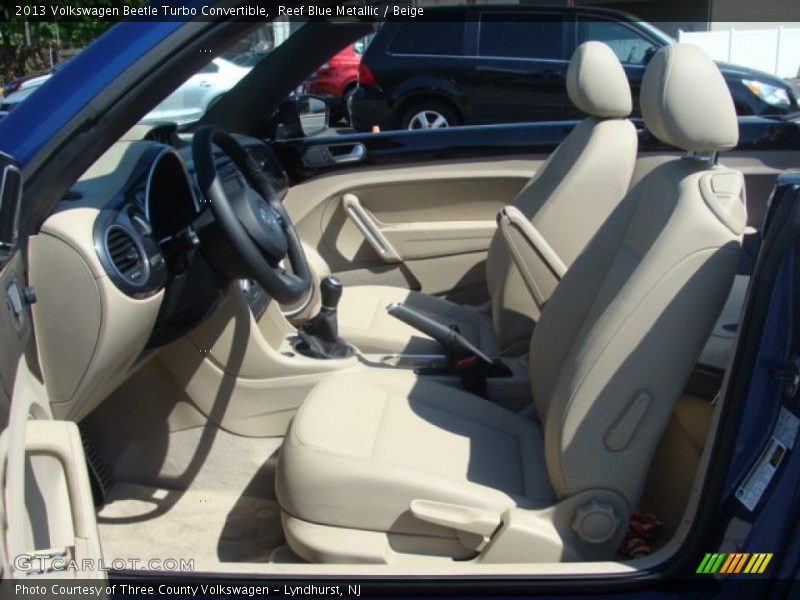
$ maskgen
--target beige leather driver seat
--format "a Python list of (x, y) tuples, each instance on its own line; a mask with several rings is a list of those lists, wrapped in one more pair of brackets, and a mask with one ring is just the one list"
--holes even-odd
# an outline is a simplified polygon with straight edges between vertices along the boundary
[(298, 412), (283, 444), (276, 483), (288, 543), (297, 554), (310, 561), (385, 562), (467, 559), (488, 562), (542, 562), (612, 558), (640, 497), (653, 452), (727, 296), (735, 274), (745, 221), (741, 175), (697, 154), (735, 147), (739, 126), (730, 93), (717, 67), (699, 48), (676, 43), (659, 51), (648, 66), (641, 88), (642, 113), (649, 129), (662, 141), (691, 152), (638, 175), (630, 191), (573, 264), (546, 306), (530, 341), (530, 382), (538, 420), (531, 420), (460, 389), (394, 369), (372, 369), (366, 374), (334, 377), (317, 385)]
[[(534, 226), (559, 262), (568, 268), (596, 231), (618, 204), (629, 187), (637, 152), (637, 138), (634, 126), (627, 118), (632, 108), (630, 88), (624, 71), (612, 50), (600, 42), (587, 42), (578, 47), (570, 63), (567, 74), (567, 90), (572, 103), (589, 116), (573, 130), (519, 194), (513, 204)], [(339, 305), (339, 331), (344, 338), (363, 352), (396, 352), (427, 354), (440, 352), (438, 343), (387, 314), (385, 308), (390, 303), (403, 302), (447, 325), (457, 325), (464, 336), (490, 355), (517, 348), (520, 355), (527, 345), (533, 325), (560, 278), (559, 270), (538, 256), (530, 271), (539, 290), (538, 298), (532, 297), (513, 263), (501, 236), (496, 232), (489, 248), (486, 271), (491, 310), (484, 311), (402, 288), (386, 286), (355, 286), (346, 288)]]

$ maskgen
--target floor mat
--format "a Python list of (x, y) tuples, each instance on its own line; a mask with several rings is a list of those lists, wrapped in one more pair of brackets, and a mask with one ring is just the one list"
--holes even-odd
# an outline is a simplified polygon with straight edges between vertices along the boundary
[(211, 570), (220, 563), (235, 562), (267, 562), (273, 551), (284, 543), (278, 505), (274, 500), (251, 497), (223, 491), (174, 491), (133, 484), (119, 483), (113, 486), (106, 505), (98, 512), (98, 523), (104, 555), (109, 563), (112, 559), (137, 559), (144, 567), (149, 560), (182, 559), (194, 559), (194, 570)]

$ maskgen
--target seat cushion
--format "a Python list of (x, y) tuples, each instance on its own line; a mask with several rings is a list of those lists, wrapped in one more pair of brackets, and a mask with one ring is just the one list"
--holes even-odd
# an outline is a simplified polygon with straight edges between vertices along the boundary
[(457, 304), (440, 298), (397, 287), (383, 286), (353, 286), (344, 288), (338, 311), (339, 335), (365, 353), (437, 354), (442, 352), (440, 345), (432, 339), (388, 314), (386, 310), (387, 305), (394, 302), (402, 302), (446, 325), (457, 325), (461, 334), (489, 355), (497, 354), (490, 315), (476, 308)]
[(336, 376), (317, 385), (298, 412), (284, 442), (278, 466), (276, 489), (281, 508), (288, 514), (314, 523), (365, 530), (428, 535), (435, 534), (437, 528), (413, 518), (408, 509), (413, 499), (431, 500), (502, 511), (512, 506), (539, 507), (552, 503), (552, 492), (544, 465), (541, 434), (538, 424), (462, 390), (433, 381), (417, 378), (410, 372), (385, 372)]

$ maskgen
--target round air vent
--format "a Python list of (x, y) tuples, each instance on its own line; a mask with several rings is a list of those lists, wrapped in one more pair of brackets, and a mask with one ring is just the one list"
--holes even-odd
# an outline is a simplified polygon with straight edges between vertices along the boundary
[(144, 250), (129, 231), (118, 225), (113, 225), (107, 229), (105, 236), (105, 245), (108, 258), (120, 277), (130, 284), (137, 286), (145, 283), (148, 275), (148, 268)]

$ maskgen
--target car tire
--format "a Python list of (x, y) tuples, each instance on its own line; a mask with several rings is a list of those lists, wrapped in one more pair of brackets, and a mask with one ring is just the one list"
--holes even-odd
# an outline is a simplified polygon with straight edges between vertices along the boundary
[(343, 121), (348, 126), (351, 124), (350, 119), (349, 103), (357, 87), (356, 85), (352, 85), (344, 91), (341, 99), (341, 103), (339, 111), (339, 121)]
[(460, 120), (454, 110), (447, 104), (441, 101), (432, 99), (413, 103), (403, 114), (401, 121), (401, 129), (420, 129), (441, 128), (454, 126), (460, 124)]

